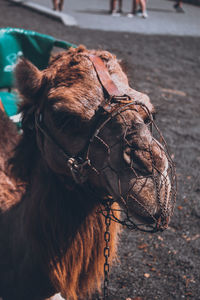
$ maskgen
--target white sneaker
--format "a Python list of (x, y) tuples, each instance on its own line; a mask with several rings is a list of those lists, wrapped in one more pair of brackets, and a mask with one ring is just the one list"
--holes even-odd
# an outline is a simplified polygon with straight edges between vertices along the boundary
[(134, 14), (130, 13), (128, 13), (127, 16), (129, 18), (133, 18), (134, 16)]
[(111, 15), (115, 17), (117, 17), (121, 16), (121, 14), (117, 12), (113, 12)]
[(146, 12), (145, 10), (142, 14), (142, 18), (148, 18), (147, 10)]

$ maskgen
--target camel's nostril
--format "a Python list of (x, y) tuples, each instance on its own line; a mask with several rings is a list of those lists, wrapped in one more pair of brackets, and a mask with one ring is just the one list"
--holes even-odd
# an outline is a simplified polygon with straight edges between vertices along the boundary
[(138, 174), (143, 175), (152, 174), (153, 170), (153, 166), (151, 156), (149, 151), (147, 150), (134, 150), (136, 151), (132, 151), (131, 154), (132, 165), (137, 172), (138, 170)]

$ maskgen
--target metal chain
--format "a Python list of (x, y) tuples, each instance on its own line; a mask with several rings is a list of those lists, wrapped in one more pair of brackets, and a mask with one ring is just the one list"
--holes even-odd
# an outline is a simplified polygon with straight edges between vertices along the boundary
[(108, 295), (109, 277), (109, 262), (108, 262), (110, 254), (109, 242), (110, 240), (110, 232), (109, 230), (111, 222), (111, 218), (110, 214), (111, 208), (111, 204), (109, 200), (108, 201), (105, 206), (106, 212), (105, 219), (106, 229), (104, 235), (105, 244), (104, 251), (105, 262), (104, 265), (104, 295), (103, 300), (107, 300), (108, 299)]

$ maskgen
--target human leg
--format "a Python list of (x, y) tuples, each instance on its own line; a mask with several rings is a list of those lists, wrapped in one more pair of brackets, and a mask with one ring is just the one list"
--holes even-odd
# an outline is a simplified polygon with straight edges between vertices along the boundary
[(116, 1), (118, 0), (110, 0), (110, 13), (112, 13), (116, 11)]
[(182, 0), (177, 0), (175, 4), (174, 5), (175, 10), (176, 8), (176, 12), (180, 12), (184, 13), (185, 12), (182, 6)]
[(127, 15), (130, 19), (131, 18), (135, 15), (139, 4), (139, 0), (133, 0), (132, 3), (132, 11)]
[(64, 0), (60, 0), (59, 5), (59, 11), (62, 11), (63, 10)]
[(120, 10), (119, 12), (120, 8), (121, 10), (122, 0), (121, 1), (120, 3), (119, 1), (119, 10), (117, 10), (117, 0), (111, 0), (110, 3), (110, 12), (112, 15), (113, 16), (120, 16)]
[(148, 17), (147, 13), (146, 4), (146, 0), (140, 0), (141, 11), (142, 11), (141, 15), (143, 18), (147, 18)]
[(52, 0), (53, 4), (53, 10), (58, 10), (58, 0)]
[(132, 13), (135, 14), (140, 4), (140, 0), (133, 0), (132, 7)]
[(118, 12), (121, 13), (122, 13), (122, 0), (118, 0), (118, 5), (119, 3), (118, 8)]

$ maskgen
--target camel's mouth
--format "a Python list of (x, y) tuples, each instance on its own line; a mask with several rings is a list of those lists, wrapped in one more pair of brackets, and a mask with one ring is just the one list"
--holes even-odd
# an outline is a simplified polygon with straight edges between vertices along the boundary
[(170, 217), (163, 217), (159, 214), (161, 213), (156, 214), (153, 216), (143, 216), (139, 215), (136, 213), (135, 212), (132, 216), (132, 218), (135, 218), (136, 226), (137, 224), (138, 229), (148, 232), (154, 232), (163, 231), (168, 228), (168, 225), (170, 221)]
[(132, 211), (127, 209), (127, 206), (122, 205), (120, 201), (116, 201), (121, 204), (120, 205), (121, 209), (119, 211), (121, 212), (119, 216), (118, 211), (114, 210), (111, 208), (110, 216), (112, 220), (121, 224), (131, 230), (137, 230), (145, 232), (154, 233), (159, 231), (163, 231), (168, 228), (168, 225), (170, 220), (170, 216), (166, 216), (162, 215), (161, 211), (153, 215), (151, 215), (147, 213), (142, 215), (141, 212), (137, 212), (136, 210)]
[[(125, 208), (130, 219), (137, 224), (138, 227), (148, 228), (150, 229), (146, 231), (161, 231), (165, 230), (168, 226), (169, 221), (172, 213), (172, 205), (163, 204), (164, 207), (165, 205), (165, 209), (164, 210), (161, 204), (157, 202), (157, 199), (154, 199), (154, 203), (150, 206), (148, 203), (148, 199), (143, 198), (142, 200), (140, 196), (134, 196), (134, 197), (130, 195), (127, 202), (125, 206), (127, 208)], [(164, 202), (164, 198), (161, 198), (160, 202)]]
[[(145, 177), (141, 178), (136, 178), (129, 180), (127, 186), (122, 179), (121, 191), (120, 196), (116, 191), (116, 185), (114, 185), (112, 189), (113, 180), (109, 187), (109, 191), (113, 197), (115, 201), (119, 204), (121, 208), (122, 214), (121, 213), (122, 220), (118, 220), (124, 225), (126, 225), (131, 229), (137, 229), (150, 232), (162, 231), (166, 229), (173, 213), (174, 204), (175, 202), (173, 186), (169, 177), (165, 175), (166, 176), (152, 177), (147, 178)], [(114, 219), (116, 214), (113, 211)]]
[(149, 213), (149, 211), (143, 206), (142, 208), (138, 206), (136, 210), (136, 205), (132, 204), (131, 208), (126, 205), (122, 204), (122, 200), (120, 198), (120, 202), (118, 199), (118, 203), (120, 204), (121, 209), (121, 213), (120, 220), (116, 218), (115, 212), (112, 212), (113, 219), (124, 225), (130, 229), (138, 230), (152, 233), (160, 231), (163, 231), (168, 228), (168, 225), (170, 220), (171, 214), (167, 213), (168, 214), (163, 214), (162, 210), (160, 210), (154, 214)]

